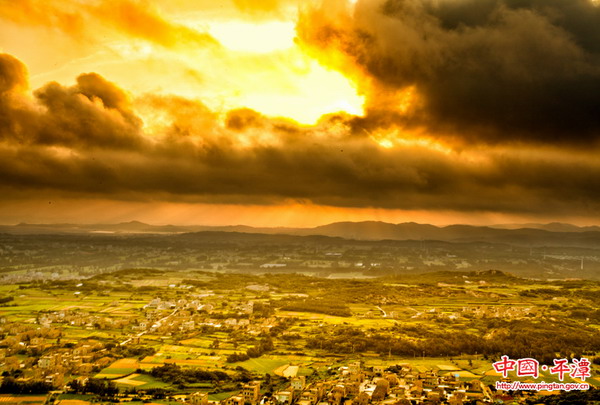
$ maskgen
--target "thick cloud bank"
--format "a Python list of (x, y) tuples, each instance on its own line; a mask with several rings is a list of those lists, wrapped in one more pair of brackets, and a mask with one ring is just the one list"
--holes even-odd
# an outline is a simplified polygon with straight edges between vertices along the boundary
[[(348, 64), (353, 65), (369, 98), (369, 114), (362, 126), (397, 125), (405, 129), (424, 128), (429, 134), (486, 143), (520, 142), (587, 146), (598, 142), (600, 135), (600, 8), (589, 0), (360, 0), (354, 8), (335, 1), (325, 1), (319, 6), (305, 10), (298, 26), (299, 38), (321, 60), (339, 69), (347, 69)], [(410, 109), (400, 109), (397, 102), (390, 102), (389, 94), (413, 88), (418, 96)]]
[[(418, 139), (391, 139), (391, 148), (375, 136), (388, 133), (373, 127), (367, 132), (358, 117), (342, 114), (325, 115), (316, 126), (305, 127), (284, 119), (269, 118), (249, 109), (233, 110), (223, 114), (212, 111), (199, 102), (171, 96), (148, 95), (135, 100), (117, 85), (94, 73), (81, 74), (71, 87), (52, 82), (32, 92), (28, 90), (27, 69), (18, 59), (6, 54), (0, 54), (0, 188), (5, 198), (24, 198), (49, 194), (92, 198), (167, 201), (274, 204), (292, 200), (335, 206), (506, 212), (567, 212), (575, 210), (588, 215), (597, 214), (600, 203), (600, 162), (597, 158), (597, 150), (546, 146), (477, 145), (460, 147)], [(402, 83), (392, 75), (390, 83)], [(573, 132), (580, 140), (587, 135)], [(558, 130), (551, 136), (562, 136)]]

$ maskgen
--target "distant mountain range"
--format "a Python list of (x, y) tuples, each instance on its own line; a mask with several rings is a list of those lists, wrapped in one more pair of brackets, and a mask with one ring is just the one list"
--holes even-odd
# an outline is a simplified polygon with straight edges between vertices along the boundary
[(523, 224), (508, 224), (496, 225), (492, 226), (493, 228), (504, 229), (521, 229), (525, 228), (536, 229), (540, 229), (549, 231), (554, 232), (581, 232), (596, 231), (600, 231), (600, 226), (591, 226), (581, 227), (571, 224), (565, 223), (553, 222), (548, 224), (531, 223)]
[(115, 224), (98, 224), (92, 225), (70, 224), (21, 224), (0, 226), (0, 233), (19, 234), (176, 234), (213, 231), (218, 232), (233, 232), (255, 234), (280, 234), (300, 236), (317, 235), (360, 240), (434, 240), (452, 242), (478, 242), (505, 243), (532, 246), (557, 246), (600, 247), (600, 226), (579, 227), (574, 225), (561, 223), (539, 224), (514, 224), (490, 226), (453, 225), (441, 227), (427, 224), (409, 223), (394, 224), (374, 221), (356, 222), (339, 222), (312, 228), (262, 228), (246, 226), (199, 226), (151, 225), (136, 221)]

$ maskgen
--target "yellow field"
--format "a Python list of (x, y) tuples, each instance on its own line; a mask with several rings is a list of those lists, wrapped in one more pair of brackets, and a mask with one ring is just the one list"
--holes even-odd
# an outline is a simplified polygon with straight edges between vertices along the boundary
[(175, 363), (179, 365), (202, 366), (207, 364), (207, 360), (214, 360), (216, 357), (207, 357), (207, 359), (189, 359), (191, 360), (183, 359), (171, 359), (163, 358), (156, 356), (147, 356), (142, 360), (141, 365), (144, 366), (148, 366), (155, 367), (159, 364), (170, 363)]
[(26, 402), (31, 403), (44, 403), (46, 400), (46, 396), (20, 396), (16, 397), (12, 395), (0, 395), (0, 403), (22, 403)]
[(120, 359), (116, 361), (109, 366), (111, 368), (138, 368), (139, 364), (139, 363), (136, 359), (128, 358), (123, 358), (125, 359)]
[[(141, 375), (139, 374), (131, 374), (131, 375), (124, 378), (121, 378), (114, 381), (117, 383), (134, 386), (138, 386), (147, 384), (147, 382), (143, 381), (135, 380), (133, 379)], [(77, 404), (72, 404), (75, 405)]]
[(296, 376), (299, 369), (299, 366), (294, 366), (287, 364), (279, 367), (274, 370), (273, 371), (274, 374), (279, 376), (286, 377), (294, 377)]
[(442, 371), (457, 371), (462, 369), (455, 366), (442, 364), (438, 364), (437, 367)]
[(91, 403), (92, 402), (82, 400), (70, 399), (66, 399), (64, 400), (60, 400), (58, 404), (59, 405), (90, 405)]

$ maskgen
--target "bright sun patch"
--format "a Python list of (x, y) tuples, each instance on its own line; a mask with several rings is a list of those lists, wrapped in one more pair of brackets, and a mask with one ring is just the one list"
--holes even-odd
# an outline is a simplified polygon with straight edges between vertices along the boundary
[[(358, 95), (350, 80), (338, 72), (327, 69), (312, 60), (304, 70), (295, 72), (292, 77), (272, 78), (274, 86), (278, 86), (277, 80), (294, 82), (294, 87), (287, 92), (269, 91), (268, 87), (262, 92), (245, 92), (238, 100), (239, 104), (259, 111), (267, 115), (288, 117), (302, 124), (314, 124), (323, 114), (338, 112), (345, 112), (355, 115), (361, 115), (364, 98)], [(291, 59), (289, 63), (294, 63)]]
[[(168, 49), (133, 39), (116, 41), (106, 45), (111, 53), (118, 55), (128, 69), (120, 68), (119, 74), (126, 79), (132, 92), (136, 95), (142, 95), (149, 83), (148, 75), (153, 74), (152, 87), (167, 94), (201, 101), (213, 110), (222, 112), (239, 108), (249, 108), (268, 116), (285, 117), (304, 125), (313, 125), (325, 114), (341, 112), (359, 116), (364, 114), (364, 96), (358, 94), (356, 83), (343, 73), (327, 67), (309, 55), (295, 41), (296, 34), (294, 21), (268, 21), (252, 22), (240, 20), (212, 20), (205, 16), (194, 15), (178, 19), (178, 23), (190, 29), (209, 34), (221, 45), (217, 48), (206, 48), (183, 44), (175, 48)], [(112, 77), (116, 67), (106, 66), (100, 73)], [(138, 75), (142, 68), (146, 76)]]
[(254, 23), (238, 21), (230, 21), (226, 22), (216, 22), (211, 24), (209, 28), (209, 33), (215, 37), (220, 43), (228, 49), (233, 51), (255, 53), (268, 53), (288, 49), (294, 46), (295, 26), (294, 22), (284, 22), (276, 21), (260, 23)]
[[(210, 57), (221, 59), (213, 66), (219, 66), (224, 60), (228, 67), (221, 73), (228, 76), (221, 82), (220, 92), (229, 94), (226, 99), (219, 100), (224, 108), (248, 107), (269, 116), (280, 116), (289, 118), (302, 124), (309, 125), (316, 123), (322, 115), (337, 112), (344, 112), (355, 115), (362, 115), (363, 111), (364, 98), (358, 94), (352, 81), (339, 72), (325, 67), (305, 54), (295, 41), (295, 23), (291, 21), (274, 21), (257, 23), (241, 21), (222, 21), (208, 23), (208, 32), (216, 38), (225, 49), (225, 56), (216, 54)], [(201, 68), (205, 72), (211, 65), (205, 62)], [(213, 70), (210, 75), (219, 73)]]

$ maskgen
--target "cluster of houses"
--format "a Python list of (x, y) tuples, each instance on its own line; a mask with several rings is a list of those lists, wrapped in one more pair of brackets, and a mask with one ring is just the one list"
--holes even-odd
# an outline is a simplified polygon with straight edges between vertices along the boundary
[[(473, 401), (490, 402), (506, 399), (506, 393), (492, 391), (478, 379), (467, 381), (461, 380), (452, 371), (418, 370), (408, 365), (400, 365), (390, 368), (379, 366), (365, 369), (359, 361), (340, 368), (327, 379), (309, 382), (305, 376), (290, 376), (288, 385), (276, 391), (265, 390), (258, 380), (243, 385), (237, 394), (218, 402), (210, 401), (207, 393), (198, 392), (184, 397), (186, 402), (193, 405), (366, 405), (372, 404), (393, 405), (424, 404), (428, 403), (458, 405)], [(21, 378), (44, 381), (59, 389), (63, 388), (68, 376), (80, 376), (84, 379), (112, 363), (115, 359), (109, 347), (100, 342), (89, 339), (75, 344), (59, 345), (62, 334), (60, 328), (30, 324), (8, 323), (0, 317), (0, 333), (4, 333), (4, 338), (0, 343), (0, 361), (3, 370), (13, 374), (18, 370), (26, 371)], [(88, 313), (74, 313), (70, 311), (59, 311), (43, 315), (39, 323), (72, 323), (79, 317), (90, 317)], [(170, 313), (174, 317), (164, 324), (172, 328), (180, 328), (183, 322), (194, 322), (182, 307), (186, 303), (178, 302), (175, 309)], [(229, 319), (212, 319), (232, 327), (248, 327), (245, 322), (248, 318), (233, 319), (237, 322), (228, 323)], [(151, 319), (139, 322), (138, 326), (150, 327), (156, 321)], [(276, 318), (260, 318), (257, 323), (276, 322)], [(159, 305), (161, 301), (154, 301), (151, 306)]]
[(49, 328), (17, 323), (4, 324), (0, 322), (0, 333), (4, 333), (5, 337), (0, 342), (0, 363), (2, 371), (12, 375), (20, 375), (23, 380), (30, 380), (44, 381), (51, 384), (57, 388), (62, 388), (65, 382), (65, 378), (71, 375), (90, 375), (114, 361), (104, 344), (98, 341), (90, 340), (77, 344), (59, 345), (62, 334), (59, 328)]
[(361, 362), (355, 362), (346, 367), (342, 367), (336, 377), (307, 384), (305, 375), (293, 377), (285, 389), (264, 395), (261, 392), (261, 385), (258, 380), (244, 385), (239, 393), (221, 401), (210, 401), (207, 393), (195, 392), (185, 399), (190, 405), (291, 405), (361, 405), (376, 404), (389, 405), (438, 404), (461, 405), (470, 401), (491, 402), (497, 399), (494, 393), (479, 380), (474, 380), (467, 382), (459, 381), (458, 377), (452, 374), (440, 375), (434, 370), (420, 372), (407, 365), (399, 366), (393, 371), (385, 371), (383, 366), (370, 369), (361, 369)]
[[(480, 319), (484, 318), (521, 319), (541, 315), (542, 311), (540, 308), (528, 306), (502, 305), (480, 305), (478, 306), (467, 306), (455, 311), (443, 311), (438, 308), (433, 308), (426, 310), (416, 312), (410, 317), (413, 319), (443, 319), (453, 321), (467, 317)], [(394, 318), (398, 318), (403, 315), (397, 311), (390, 311), (387, 317)]]
[[(254, 301), (237, 303), (226, 309), (227, 317), (222, 316), (225, 312), (224, 308), (216, 308), (214, 304), (202, 302), (198, 299), (181, 299), (173, 301), (154, 298), (144, 306), (145, 318), (130, 327), (132, 331), (150, 331), (166, 335), (170, 334), (175, 331), (190, 331), (204, 326), (218, 328), (237, 330), (242, 330), (251, 335), (257, 335), (269, 331), (272, 327), (277, 325), (278, 321), (276, 317), (263, 318), (254, 316)], [(167, 322), (160, 322), (164, 317), (164, 311), (173, 311)], [(208, 296), (213, 294), (209, 293), (202, 296)]]
[(91, 329), (122, 329), (126, 327), (131, 323), (130, 319), (111, 316), (104, 316), (97, 313), (96, 314), (92, 314), (86, 311), (74, 310), (70, 310), (63, 310), (39, 314), (37, 318), (37, 323), (43, 327), (49, 328), (57, 324), (67, 325), (81, 327), (87, 327)]
[[(65, 343), (63, 332), (65, 327), (74, 327), (92, 330), (107, 330), (116, 341), (111, 347), (117, 346), (119, 337), (124, 340), (120, 345), (128, 343), (139, 344), (141, 335), (148, 333), (169, 336), (178, 333), (192, 332), (203, 327), (219, 328), (240, 331), (250, 335), (258, 335), (269, 331), (281, 321), (275, 317), (264, 317), (260, 314), (254, 314), (254, 301), (231, 303), (225, 308), (201, 300), (213, 294), (209, 292), (205, 294), (192, 294), (188, 297), (175, 300), (156, 298), (149, 301), (137, 315), (115, 313), (111, 310), (93, 313), (75, 308), (38, 313), (33, 323), (8, 322), (6, 317), (0, 317), (0, 372), (7, 372), (11, 375), (18, 375), (22, 379), (44, 380), (59, 388), (64, 384), (65, 379), (72, 375), (85, 377), (93, 375), (119, 357), (102, 343), (89, 339), (75, 343), (71, 339)], [(114, 301), (109, 307), (116, 307), (120, 304)]]
[[(393, 371), (387, 371), (382, 367), (363, 369), (359, 361), (340, 369), (336, 378), (308, 383), (305, 376), (291, 376), (287, 386), (268, 395), (261, 394), (261, 383), (257, 381), (244, 384), (239, 393), (222, 401), (217, 405), (256, 405), (261, 404), (282, 405), (366, 405), (371, 403), (397, 405), (429, 400), (458, 405), (468, 400), (489, 398), (491, 394), (478, 379), (468, 383), (459, 381), (453, 374), (440, 375), (435, 371), (419, 372), (406, 365), (397, 368)], [(0, 332), (5, 333), (5, 337), (0, 343), (0, 360), (5, 371), (28, 370), (26, 378), (45, 381), (60, 389), (64, 386), (66, 378), (71, 375), (89, 376), (112, 363), (115, 359), (103, 343), (88, 339), (77, 344), (59, 345), (62, 333), (60, 329), (23, 324), (7, 323), (0, 318)], [(88, 317), (87, 313), (74, 314), (68, 311), (59, 311), (44, 315), (44, 322), (71, 323), (79, 316)], [(205, 393), (195, 393), (187, 401), (194, 405), (212, 405)], [(229, 323), (231, 327), (239, 327), (244, 318)], [(165, 323), (178, 328), (178, 319)], [(30, 352), (36, 356), (26, 357), (17, 355)], [(191, 322), (187, 313), (182, 319)], [(269, 323), (269, 317), (259, 321)], [(226, 324), (228, 319), (218, 320)]]
[[(143, 306), (143, 317), (119, 316), (109, 310), (106, 316), (102, 313), (91, 313), (77, 309), (68, 309), (44, 313), (40, 313), (35, 322), (45, 328), (51, 328), (60, 325), (82, 327), (92, 330), (114, 330), (136, 332), (153, 332), (165, 335), (169, 335), (178, 331), (192, 331), (203, 326), (232, 329), (241, 329), (251, 334), (257, 335), (267, 331), (278, 323), (276, 317), (250, 320), (254, 310), (254, 301), (243, 302), (227, 308), (227, 313), (233, 316), (224, 319), (221, 315), (225, 311), (221, 308), (216, 308), (214, 303), (201, 302), (201, 298), (212, 295), (212, 293), (200, 295), (191, 299), (165, 300), (158, 298), (153, 299)], [(167, 322), (161, 322), (167, 314), (171, 314)], [(117, 307), (120, 303), (114, 302), (108, 305)]]

